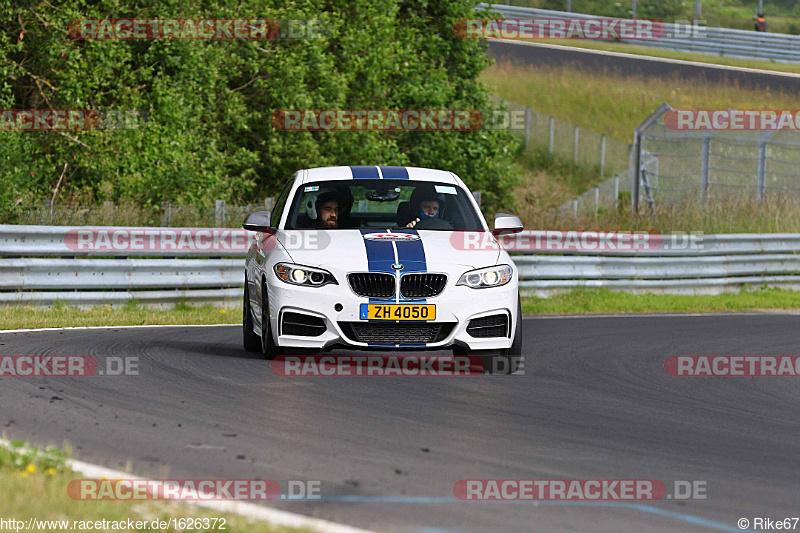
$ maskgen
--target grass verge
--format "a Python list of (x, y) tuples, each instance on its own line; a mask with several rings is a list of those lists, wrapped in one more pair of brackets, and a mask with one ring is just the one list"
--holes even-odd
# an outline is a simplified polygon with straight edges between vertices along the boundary
[(523, 313), (528, 315), (551, 314), (599, 314), (622, 313), (692, 313), (745, 312), (775, 310), (800, 310), (800, 292), (763, 287), (757, 288), (744, 288), (740, 292), (715, 295), (636, 294), (617, 292), (606, 289), (577, 289), (560, 295), (544, 298), (532, 296), (522, 298)]
[(18, 329), (60, 327), (95, 326), (156, 325), (215, 324), (230, 324), (241, 323), (242, 307), (217, 308), (210, 305), (192, 306), (181, 304), (167, 310), (150, 309), (132, 302), (118, 308), (109, 305), (99, 306), (92, 309), (82, 309), (61, 304), (49, 308), (26, 306), (0, 306), (0, 329)]
[[(659, 312), (732, 312), (770, 310), (789, 310), (800, 309), (800, 292), (763, 287), (757, 288), (747, 287), (736, 293), (713, 295), (633, 294), (603, 289), (579, 289), (547, 298), (531, 296), (523, 297), (523, 313), (530, 314), (630, 313)], [(224, 311), (208, 306), (190, 308), (183, 306), (177, 309), (163, 311), (140, 309), (132, 310), (120, 309), (86, 310), (70, 307), (55, 309), (0, 307), (0, 329), (46, 328), (51, 327), (149, 325), (172, 324), (176, 325), (195, 324), (240, 324), (241, 308), (231, 308)], [(5, 464), (0, 456), (0, 468)]]
[[(285, 533), (297, 531), (308, 531), (275, 526), (262, 522), (182, 503), (154, 501), (75, 501), (67, 495), (67, 487), (70, 481), (82, 478), (67, 467), (65, 461), (70, 452), (51, 448), (44, 450), (32, 449), (20, 442), (14, 442), (11, 448), (0, 447), (0, 516), (5, 520), (27, 521), (32, 518), (42, 521), (64, 521), (68, 523), (40, 528), (55, 530), (78, 531), (75, 522), (90, 521), (127, 522), (127, 520), (152, 522), (153, 520), (168, 521), (172, 518), (217, 519), (224, 518), (224, 528), (220, 519), (215, 526), (204, 531), (246, 532), (251, 533)], [(113, 531), (154, 531), (173, 532), (184, 531), (171, 525), (164, 529), (129, 529), (125, 527)]]

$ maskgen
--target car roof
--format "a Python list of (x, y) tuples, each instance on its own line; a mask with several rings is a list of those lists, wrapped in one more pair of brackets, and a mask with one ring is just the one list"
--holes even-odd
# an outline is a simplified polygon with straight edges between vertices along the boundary
[(463, 182), (452, 172), (440, 170), (416, 167), (376, 166), (336, 166), (306, 169), (300, 172), (302, 183), (333, 180), (350, 180), (355, 179), (359, 176), (371, 176), (382, 177), (386, 174), (396, 175), (398, 172), (403, 175), (402, 168), (411, 180), (451, 183), (463, 186)]

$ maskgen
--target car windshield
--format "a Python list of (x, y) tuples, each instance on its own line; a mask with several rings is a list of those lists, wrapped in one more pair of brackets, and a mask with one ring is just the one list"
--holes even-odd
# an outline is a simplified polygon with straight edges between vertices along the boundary
[(457, 185), (436, 182), (380, 179), (376, 180), (344, 180), (315, 182), (303, 185), (296, 192), (289, 211), (285, 229), (388, 229), (407, 228), (448, 231), (481, 229), (482, 225), (467, 192)]

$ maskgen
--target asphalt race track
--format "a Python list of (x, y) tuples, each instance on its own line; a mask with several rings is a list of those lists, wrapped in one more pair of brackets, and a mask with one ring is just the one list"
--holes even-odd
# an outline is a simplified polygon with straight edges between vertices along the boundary
[(577, 48), (551, 47), (539, 44), (523, 44), (510, 42), (490, 41), (488, 53), (499, 62), (507, 61), (520, 65), (544, 65), (557, 66), (572, 64), (582, 69), (603, 73), (607, 71), (625, 74), (636, 74), (664, 79), (672, 78), (706, 80), (712, 82), (783, 91), (789, 94), (797, 93), (800, 89), (800, 77), (791, 74), (762, 72), (751, 70), (737, 70), (722, 66), (700, 65), (683, 62), (669, 62), (646, 56), (634, 56), (630, 57), (617, 54), (606, 54), (591, 50)]
[[(538, 318), (524, 320), (525, 375), (458, 378), (285, 378), (272, 373), (269, 363), (240, 349), (241, 328), (221, 326), (75, 330), (0, 333), (0, 355), (92, 355), (103, 365), (105, 357), (138, 356), (140, 375), (48, 378), (7, 377), (0, 379), (0, 423), (7, 438), (25, 440), (39, 445), (71, 443), (75, 458), (122, 470), (128, 463), (136, 475), (159, 478), (321, 480), (322, 501), (275, 501), (277, 508), (380, 531), (537, 531), (548, 532), (735, 531), (740, 517), (794, 517), (800, 513), (798, 481), (800, 449), (800, 378), (681, 378), (668, 376), (662, 365), (670, 355), (797, 355), (800, 315), (725, 315), (709, 316)], [(671, 493), (673, 480), (705, 481), (707, 500), (632, 502), (463, 502), (452, 496), (455, 481), (471, 479), (660, 479)]]

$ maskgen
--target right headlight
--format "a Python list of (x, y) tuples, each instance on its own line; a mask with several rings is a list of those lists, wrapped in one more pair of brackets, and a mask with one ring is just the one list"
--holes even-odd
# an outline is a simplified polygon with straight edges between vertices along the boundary
[(475, 289), (497, 287), (507, 284), (512, 278), (513, 274), (513, 269), (508, 265), (498, 265), (498, 266), (483, 268), (465, 272), (459, 279), (456, 285), (465, 285)]
[(322, 269), (287, 263), (279, 263), (275, 265), (274, 270), (278, 278), (287, 283), (296, 285), (317, 287), (329, 284), (338, 284), (333, 275), (329, 272)]

